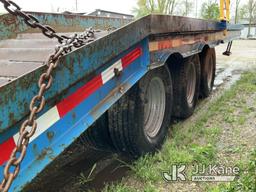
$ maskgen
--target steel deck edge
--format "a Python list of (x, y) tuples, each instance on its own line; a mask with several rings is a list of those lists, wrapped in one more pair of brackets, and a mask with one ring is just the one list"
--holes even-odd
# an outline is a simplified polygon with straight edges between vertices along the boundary
[[(78, 50), (74, 51), (61, 59), (61, 64), (56, 70), (55, 74), (63, 74), (56, 77), (55, 82), (52, 88), (46, 96), (47, 100), (51, 100), (46, 109), (50, 107), (60, 99), (60, 93), (67, 90), (69, 87), (82, 80), (86, 81), (95, 71), (102, 67), (102, 63), (106, 63), (143, 39), (153, 34), (165, 34), (166, 32), (171, 33), (183, 32), (191, 33), (201, 31), (202, 34), (211, 31), (220, 31), (223, 29), (218, 26), (221, 22), (208, 21), (175, 16), (155, 15), (149, 15), (123, 27), (106, 36), (91, 43)], [(2, 109), (0, 112), (0, 133), (3, 134), (7, 129), (15, 124), (28, 114), (28, 103), (37, 89), (37, 81), (40, 75), (47, 67), (43, 66), (38, 69), (17, 79), (4, 86), (0, 87), (0, 108)], [(90, 63), (88, 62), (88, 58), (93, 58)], [(62, 79), (63, 75), (65, 75), (66, 79)], [(27, 95), (23, 95), (25, 91)]]

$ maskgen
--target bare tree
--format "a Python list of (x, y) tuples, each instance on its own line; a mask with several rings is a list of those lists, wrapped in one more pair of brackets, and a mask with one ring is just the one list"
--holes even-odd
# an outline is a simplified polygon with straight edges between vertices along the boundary
[(256, 0), (248, 0), (246, 4), (241, 8), (240, 13), (239, 13), (241, 18), (248, 21), (249, 25), (248, 30), (248, 35), (246, 36), (250, 37), (251, 35), (251, 31), (252, 23), (255, 22), (256, 22)]
[(235, 9), (235, 23), (238, 23), (239, 17), (239, 7), (241, 0), (236, 0)]
[(251, 33), (251, 28), (253, 20), (255, 16), (256, 15), (254, 15), (256, 11), (255, 12), (256, 8), (256, 0), (249, 0), (248, 4), (249, 18), (249, 24), (248, 35), (246, 36), (250, 37)]
[(198, 0), (195, 0), (196, 7), (195, 16), (197, 19), (198, 15)]
[(171, 16), (174, 12), (174, 9), (177, 2), (175, 1), (177, 0), (169, 0), (167, 4), (166, 10), (167, 8), (166, 12), (167, 10), (167, 14), (171, 14)]
[(173, 14), (176, 3), (176, 0), (138, 0), (137, 4), (137, 8), (136, 8), (132, 11), (137, 15), (135, 16), (139, 17), (152, 13), (170, 14)]
[(181, 2), (182, 10), (181, 8), (182, 12), (183, 17), (184, 16), (188, 16), (192, 10), (193, 8), (193, 2), (190, 0), (184, 0)]

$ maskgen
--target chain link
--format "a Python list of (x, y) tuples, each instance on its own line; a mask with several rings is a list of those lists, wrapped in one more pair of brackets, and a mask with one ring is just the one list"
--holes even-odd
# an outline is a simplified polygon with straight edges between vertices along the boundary
[(28, 14), (22, 11), (21, 9), (15, 2), (7, 0), (0, 0), (4, 5), (5, 9), (11, 14), (15, 16), (19, 16), (24, 19), (24, 22), (29, 26), (33, 28), (37, 28), (41, 30), (44, 35), (49, 38), (55, 38), (59, 41), (58, 42), (62, 44), (66, 39), (69, 39), (69, 37), (58, 35), (55, 30), (51, 27), (47, 25), (42, 25), (37, 18), (30, 14)]
[(54, 29), (49, 26), (40, 24), (37, 18), (33, 16), (22, 11), (18, 5), (12, 1), (6, 0), (0, 0), (3, 4), (6, 10), (11, 14), (15, 16), (19, 16), (23, 18), (25, 23), (29, 26), (33, 28), (37, 28), (41, 29), (42, 33), (46, 36), (50, 38), (57, 38), (60, 44), (62, 45), (58, 45), (54, 53), (49, 56), (46, 63), (48, 67), (46, 72), (41, 75), (38, 81), (38, 85), (39, 89), (38, 94), (33, 97), (31, 101), (29, 106), (30, 112), (29, 118), (23, 122), (20, 128), (18, 141), (17, 145), (13, 151), (4, 169), (4, 177), (0, 185), (0, 192), (7, 192), (11, 186), (14, 180), (18, 176), (20, 169), (20, 165), (25, 157), (30, 138), (33, 136), (36, 131), (37, 127), (36, 119), (38, 113), (42, 112), (45, 106), (46, 101), (44, 95), (46, 91), (50, 88), (53, 83), (53, 78), (52, 73), (58, 66), (60, 58), (73, 50), (73, 48), (78, 48), (87, 44), (95, 39), (95, 31), (91, 28), (87, 30), (81, 34), (75, 34), (71, 37), (61, 36), (56, 33)]

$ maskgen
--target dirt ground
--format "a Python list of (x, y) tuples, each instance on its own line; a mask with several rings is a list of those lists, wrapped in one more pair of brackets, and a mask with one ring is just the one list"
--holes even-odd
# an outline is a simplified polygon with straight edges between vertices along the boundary
[[(59, 191), (63, 192), (68, 191), (87, 191), (88, 188), (97, 191), (101, 191), (106, 183), (121, 181), (123, 177), (129, 175), (129, 169), (124, 167), (120, 168), (120, 161), (115, 159), (123, 159), (122, 157), (118, 157), (114, 154), (107, 152), (97, 151), (87, 148), (79, 149), (79, 155), (74, 155), (74, 158), (68, 162), (52, 165), (49, 169), (54, 171), (49, 175), (38, 178), (35, 183), (31, 185), (28, 191), (44, 191), (55, 192)], [(216, 48), (217, 60), (217, 74), (214, 92), (211, 97), (201, 102), (200, 103), (194, 116), (182, 123), (184, 126), (188, 125), (197, 120), (207, 108), (208, 105), (221, 97), (222, 93), (226, 90), (239, 79), (241, 74), (246, 71), (256, 71), (256, 41), (241, 40), (233, 42), (232, 55), (229, 57), (221, 55), (226, 50), (226, 45), (221, 45)], [(232, 158), (238, 158), (236, 153), (231, 152), (237, 150), (242, 151), (247, 148), (250, 148), (256, 145), (256, 133), (255, 116), (252, 115), (246, 119), (244, 124), (240, 128), (242, 131), (237, 130), (234, 134), (232, 127), (226, 126), (218, 144), (219, 156), (227, 161), (232, 161)], [(170, 186), (165, 186), (165, 190), (159, 190), (162, 191), (203, 191), (200, 187), (193, 183), (185, 184), (170, 185), (173, 190), (170, 190)], [(246, 101), (249, 106), (254, 102), (256, 95), (248, 97), (241, 94), (241, 97)], [(93, 171), (93, 175), (92, 179), (88, 176), (91, 170)], [(239, 113), (239, 111), (235, 111), (234, 113)], [(237, 147), (241, 145), (242, 143), (242, 147)], [(226, 156), (230, 157), (225, 159)], [(246, 154), (246, 149), (244, 153)]]
[(221, 54), (225, 51), (227, 45), (226, 44), (222, 44), (222, 45), (216, 47), (217, 67), (217, 75), (215, 83), (216, 86), (220, 86), (225, 80), (229, 80), (233, 78), (235, 79), (244, 71), (248, 71), (255, 70), (256, 68), (256, 40), (238, 40), (233, 42), (232, 50), (232, 55), (228, 57)]

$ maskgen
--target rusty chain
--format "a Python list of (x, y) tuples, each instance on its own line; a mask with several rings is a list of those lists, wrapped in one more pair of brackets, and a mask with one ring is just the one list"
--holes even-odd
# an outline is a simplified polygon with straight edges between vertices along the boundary
[(57, 34), (56, 33), (54, 29), (47, 25), (41, 25), (37, 18), (30, 14), (28, 14), (22, 11), (21, 9), (15, 2), (7, 0), (0, 0), (0, 2), (2, 2), (6, 10), (11, 14), (15, 16), (19, 16), (23, 18), (25, 23), (29, 26), (33, 28), (37, 28), (41, 30), (44, 35), (50, 38), (57, 38), (59, 43), (63, 43), (64, 40), (69, 38), (65, 36), (61, 36)]
[(53, 78), (52, 73), (59, 63), (59, 59), (66, 54), (70, 52), (75, 48), (78, 48), (94, 40), (95, 39), (94, 35), (95, 31), (91, 28), (83, 33), (81, 34), (75, 34), (71, 37), (62, 36), (57, 34), (54, 29), (47, 25), (43, 25), (39, 23), (38, 19), (33, 16), (22, 11), (18, 5), (12, 1), (6, 0), (0, 0), (3, 4), (6, 10), (11, 14), (15, 16), (19, 16), (23, 18), (26, 24), (33, 28), (37, 28), (41, 29), (42, 33), (46, 36), (50, 38), (57, 38), (59, 43), (62, 44), (57, 46), (54, 53), (49, 56), (46, 62), (47, 66), (48, 66), (47, 71), (40, 76), (38, 83), (39, 90), (37, 95), (33, 97), (30, 103), (29, 110), (30, 108), (30, 114), (28, 119), (24, 121), (20, 128), (19, 133), (19, 137), (17, 145), (13, 151), (4, 169), (4, 177), (0, 185), (0, 192), (7, 192), (11, 186), (14, 180), (18, 176), (20, 169), (20, 165), (25, 157), (30, 138), (33, 136), (36, 131), (37, 127), (37, 121), (36, 123), (37, 114), (41, 112), (44, 108), (46, 101), (44, 95), (46, 91), (50, 88), (53, 82)]

